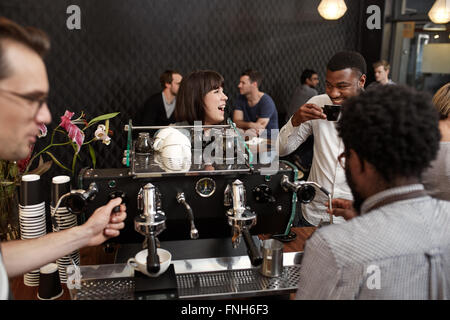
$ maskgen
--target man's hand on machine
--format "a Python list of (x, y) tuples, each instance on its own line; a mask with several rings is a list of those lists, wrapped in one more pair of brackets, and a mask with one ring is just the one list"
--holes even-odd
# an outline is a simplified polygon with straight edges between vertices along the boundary
[(314, 104), (307, 104), (309, 103), (302, 105), (294, 114), (291, 119), (291, 124), (295, 127), (299, 126), (300, 124), (310, 120), (319, 119), (327, 119), (327, 117), (323, 112), (322, 108)]
[[(334, 198), (336, 199), (332, 199), (332, 208), (334, 209), (330, 210), (331, 209), (327, 208), (327, 213), (332, 214), (335, 216), (342, 216), (345, 220), (349, 220), (357, 216), (357, 213), (353, 207), (353, 201), (345, 199), (339, 198)], [(324, 204), (328, 207), (328, 201)]]
[[(120, 197), (111, 200), (105, 205), (96, 209), (92, 215), (83, 226), (89, 230), (91, 235), (88, 246), (96, 246), (111, 238), (116, 237), (120, 234), (120, 230), (124, 228), (125, 224), (124, 221), (127, 217), (125, 204), (121, 204), (122, 200)], [(112, 210), (120, 204), (120, 210), (116, 212)]]

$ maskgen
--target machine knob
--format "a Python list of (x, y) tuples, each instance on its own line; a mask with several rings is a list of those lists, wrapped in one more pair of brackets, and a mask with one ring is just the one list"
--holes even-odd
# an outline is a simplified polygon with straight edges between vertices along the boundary
[[(111, 192), (108, 196), (108, 200), (110, 200), (114, 199), (118, 197), (122, 198), (122, 203), (127, 204), (128, 202), (128, 198), (125, 192), (124, 192), (120, 190), (118, 190)], [(115, 206), (117, 207), (113, 208), (113, 212), (119, 212), (120, 210), (120, 206)]]
[(275, 202), (276, 199), (273, 195), (272, 189), (268, 186), (264, 184), (262, 184), (257, 186), (252, 190), (253, 196), (253, 197), (257, 203), (271, 203)]

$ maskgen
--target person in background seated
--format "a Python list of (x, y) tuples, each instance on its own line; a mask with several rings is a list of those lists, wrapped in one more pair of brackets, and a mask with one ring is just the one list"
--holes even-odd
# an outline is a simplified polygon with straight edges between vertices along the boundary
[(133, 124), (140, 126), (166, 126), (175, 121), (174, 113), (178, 91), (182, 80), (182, 75), (178, 72), (174, 70), (165, 70), (160, 77), (160, 83), (162, 88), (162, 92), (159, 92), (153, 95), (146, 101), (141, 109), (137, 113)]
[(438, 153), (440, 135), (438, 127), (438, 115), (428, 95), (403, 86), (384, 86), (374, 90), (368, 90), (346, 101), (336, 128), (344, 144), (344, 150), (339, 156), (339, 165), (344, 167), (347, 180), (353, 194), (356, 217), (342, 224), (328, 226), (318, 229), (306, 242), (296, 299), (450, 299), (450, 202), (431, 198), (420, 183), (420, 176)]
[[(29, 27), (23, 27), (10, 20), (0, 17), (0, 159), (15, 161), (26, 158), (30, 149), (30, 144), (34, 143), (39, 132), (39, 124), (50, 124), (51, 116), (47, 103), (49, 88), (47, 73), (43, 58), (50, 48), (50, 42), (47, 35), (43, 31)], [(51, 233), (36, 239), (7, 241), (0, 243), (0, 300), (11, 298), (8, 279), (39, 268), (85, 246), (96, 246), (113, 237), (118, 236), (123, 228), (126, 215), (125, 206), (120, 204), (122, 199), (116, 198), (104, 206), (98, 208), (83, 225), (58, 232)], [(113, 208), (120, 205), (120, 211), (116, 213), (112, 212)]]
[(278, 113), (273, 99), (267, 94), (259, 90), (263, 77), (261, 73), (255, 70), (250, 69), (243, 72), (241, 75), (238, 86), (240, 94), (235, 103), (233, 115), (233, 121), (237, 127), (245, 131), (252, 130), (256, 135), (260, 135), (265, 129), (267, 134), (267, 138), (271, 138), (271, 130), (278, 130)]
[(423, 181), (425, 188), (431, 192), (431, 195), (437, 198), (450, 201), (450, 84), (449, 82), (437, 91), (433, 98), (432, 102), (440, 114), (439, 127), (441, 135), (440, 149), (436, 160), (431, 163), (431, 168), (426, 171), (423, 176)]
[(384, 60), (380, 60), (382, 61), (378, 61), (373, 64), (375, 79), (377, 81), (375, 81), (368, 85), (366, 89), (370, 89), (375, 88), (381, 85), (392, 84), (396, 84), (390, 79), (389, 78), (390, 66), (388, 62)]
[[(318, 74), (315, 70), (305, 69), (301, 75), (301, 85), (297, 87), (292, 98), (285, 116), (285, 122), (288, 122), (290, 118), (299, 108), (301, 106), (314, 96), (318, 95), (316, 88), (319, 82)], [(307, 178), (311, 167), (313, 155), (314, 136), (310, 135), (306, 140), (298, 149), (286, 158), (287, 160), (293, 162), (305, 175), (306, 180)]]
[(317, 72), (313, 70), (309, 69), (305, 69), (301, 75), (301, 85), (296, 88), (288, 108), (286, 115), (285, 122), (289, 121), (290, 117), (297, 111), (299, 107), (306, 103), (309, 99), (318, 94), (316, 89), (319, 83), (319, 78)]

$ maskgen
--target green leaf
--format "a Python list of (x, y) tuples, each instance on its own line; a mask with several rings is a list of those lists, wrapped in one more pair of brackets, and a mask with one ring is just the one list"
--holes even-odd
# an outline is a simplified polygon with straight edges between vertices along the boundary
[(89, 122), (87, 127), (91, 126), (93, 124), (101, 121), (110, 119), (115, 117), (121, 112), (114, 112), (116, 113), (111, 113), (99, 116), (95, 118), (90, 121)]
[(56, 159), (54, 155), (49, 152), (46, 152), (46, 154), (50, 156), (52, 158), (53, 162), (57, 164), (60, 167), (66, 170), (71, 171), (71, 170), (63, 165)]
[(72, 163), (72, 168), (71, 173), (72, 171), (72, 177), (75, 173), (75, 167), (78, 154), (74, 154), (73, 160)]
[(15, 163), (11, 163), (11, 164), (9, 168), (9, 174), (10, 178), (15, 178), (19, 173), (18, 167)]
[(89, 145), (89, 150), (92, 161), (93, 167), (95, 170), (96, 164), (96, 156), (94, 148), (89, 144), (88, 147)]

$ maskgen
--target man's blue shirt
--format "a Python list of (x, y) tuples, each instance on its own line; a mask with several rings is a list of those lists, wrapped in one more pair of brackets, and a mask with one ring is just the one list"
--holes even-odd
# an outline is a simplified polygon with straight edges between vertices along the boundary
[(236, 101), (235, 106), (235, 110), (241, 110), (244, 115), (244, 121), (249, 122), (256, 122), (260, 118), (269, 118), (269, 122), (266, 127), (268, 133), (268, 137), (270, 137), (270, 129), (278, 129), (278, 113), (275, 104), (273, 100), (268, 94), (264, 94), (256, 105), (252, 107), (249, 106), (246, 97), (240, 94)]

